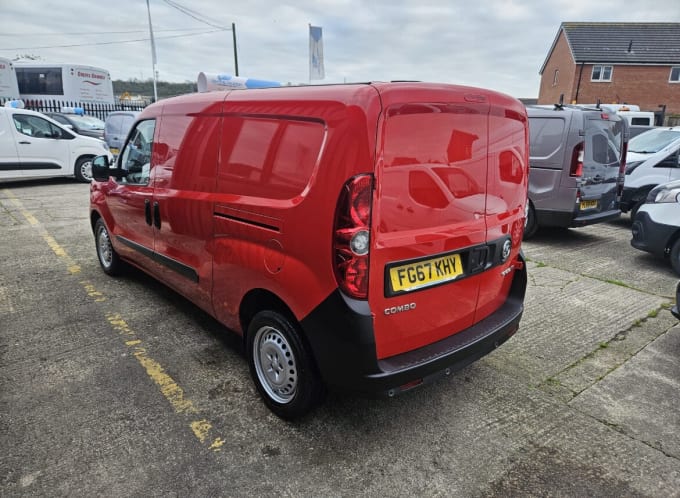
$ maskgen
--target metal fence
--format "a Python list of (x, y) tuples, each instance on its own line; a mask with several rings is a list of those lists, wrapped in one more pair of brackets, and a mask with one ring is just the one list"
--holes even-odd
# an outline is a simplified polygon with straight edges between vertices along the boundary
[[(82, 108), (85, 114), (97, 117), (104, 121), (110, 112), (126, 110), (139, 111), (143, 110), (149, 103), (145, 101), (121, 101), (116, 104), (101, 104), (91, 103), (69, 102), (57, 100), (24, 100), (24, 108), (40, 112), (61, 112), (64, 107), (74, 107)], [(12, 99), (4, 99), (0, 98), (0, 106), (4, 106), (5, 102)]]

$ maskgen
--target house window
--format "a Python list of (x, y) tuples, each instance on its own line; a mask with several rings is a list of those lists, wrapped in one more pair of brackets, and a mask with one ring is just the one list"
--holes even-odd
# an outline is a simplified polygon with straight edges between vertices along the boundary
[(554, 74), (552, 86), (556, 86), (558, 85), (559, 75), (559, 69), (555, 69)]
[(593, 67), (591, 81), (611, 81), (613, 67), (609, 66), (595, 65)]
[(670, 76), (669, 78), (669, 82), (674, 83), (680, 83), (680, 66), (676, 66), (671, 68)]

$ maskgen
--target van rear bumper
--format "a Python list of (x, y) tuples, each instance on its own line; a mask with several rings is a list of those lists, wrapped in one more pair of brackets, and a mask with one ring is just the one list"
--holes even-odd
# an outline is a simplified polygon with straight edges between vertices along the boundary
[(375, 397), (391, 396), (429, 382), (463, 368), (494, 350), (515, 333), (519, 328), (527, 282), (526, 266), (522, 263), (522, 268), (514, 271), (510, 292), (505, 302), (496, 312), (467, 329), (427, 346), (382, 360), (377, 360), (371, 316), (358, 313), (350, 308), (339, 291), (335, 291), (316, 309), (300, 322), (307, 340), (312, 350), (320, 373), (325, 383), (330, 387)]
[(541, 210), (536, 212), (538, 222), (539, 226), (566, 227), (580, 227), (613, 220), (617, 219), (621, 216), (621, 211), (617, 209), (597, 213), (580, 215), (578, 213), (562, 211)]

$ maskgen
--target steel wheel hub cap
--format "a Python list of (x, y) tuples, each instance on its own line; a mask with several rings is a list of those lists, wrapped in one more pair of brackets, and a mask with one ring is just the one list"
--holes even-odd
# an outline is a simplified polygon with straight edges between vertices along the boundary
[(270, 397), (277, 402), (283, 404), (290, 402), (295, 395), (298, 379), (296, 362), (290, 345), (283, 334), (274, 328), (267, 326), (259, 329), (255, 338), (254, 362), (257, 375), (262, 386)]
[(102, 228), (99, 231), (98, 241), (100, 258), (103, 264), (108, 267), (111, 263), (112, 259), (112, 249), (108, 234), (106, 230)]

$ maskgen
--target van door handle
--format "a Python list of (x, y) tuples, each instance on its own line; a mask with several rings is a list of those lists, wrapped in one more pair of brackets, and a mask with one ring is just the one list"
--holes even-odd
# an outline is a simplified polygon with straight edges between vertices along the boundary
[(20, 141), (17, 143), (22, 144), (31, 144), (31, 142), (29, 141)]
[(145, 220), (147, 224), (147, 225), (151, 226), (152, 224), (150, 201), (149, 199), (145, 199), (144, 203), (145, 205)]
[(155, 201), (154, 206), (154, 226), (158, 229), (160, 230), (161, 226), (161, 220), (160, 216), (159, 203)]

